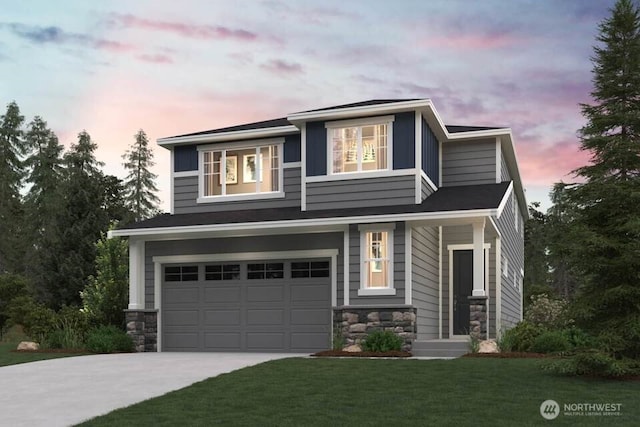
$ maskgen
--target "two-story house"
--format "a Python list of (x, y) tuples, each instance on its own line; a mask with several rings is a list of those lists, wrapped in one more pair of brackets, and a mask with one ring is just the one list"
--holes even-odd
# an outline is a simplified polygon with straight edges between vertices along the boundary
[(402, 336), (416, 355), (464, 353), (469, 334), (491, 338), (522, 319), (522, 304), (524, 220), (528, 213), (510, 128), (444, 125), (430, 99), (371, 100), (291, 114), (284, 118), (158, 139), (158, 144), (171, 152), (171, 212), (112, 232), (112, 236), (128, 236), (130, 252), (130, 302), (127, 314), (129, 332), (135, 336), (139, 351), (245, 351), (310, 352), (331, 348), (335, 339), (350, 344), (375, 329), (390, 329)]

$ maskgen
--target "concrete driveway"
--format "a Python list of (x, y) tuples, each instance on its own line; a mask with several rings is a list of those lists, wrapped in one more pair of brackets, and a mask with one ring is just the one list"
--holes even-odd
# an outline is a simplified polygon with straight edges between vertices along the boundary
[(238, 369), (271, 360), (306, 355), (251, 353), (136, 353), (132, 354), (97, 355), (73, 357), (34, 362), (4, 367), (0, 367), (0, 424), (10, 426), (69, 426), (123, 407), (182, 388), (199, 381)]

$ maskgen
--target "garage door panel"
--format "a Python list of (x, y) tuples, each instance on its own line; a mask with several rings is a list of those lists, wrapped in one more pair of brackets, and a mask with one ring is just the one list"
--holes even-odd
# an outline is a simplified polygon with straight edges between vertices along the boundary
[(246, 334), (247, 348), (253, 350), (258, 350), (262, 349), (267, 350), (274, 350), (281, 349), (285, 348), (285, 332), (259, 333), (252, 333), (250, 332)]
[(293, 284), (291, 290), (291, 302), (295, 303), (298, 302), (305, 302), (314, 301), (319, 302), (325, 305), (328, 298), (328, 290), (326, 284), (310, 285), (305, 285)]
[(163, 334), (164, 344), (166, 347), (170, 347), (172, 350), (193, 351), (198, 351), (198, 343), (199, 341), (197, 332), (187, 333), (184, 332), (180, 333), (176, 333), (168, 332)]
[(199, 287), (189, 286), (179, 287), (168, 287), (165, 291), (165, 295), (166, 301), (169, 301), (174, 304), (183, 303), (197, 303), (199, 299)]
[(329, 343), (328, 336), (326, 332), (321, 332), (315, 333), (306, 332), (302, 333), (291, 333), (291, 349), (301, 351), (311, 351), (315, 349), (324, 349), (329, 348)]
[(204, 303), (241, 303), (241, 288), (237, 286), (218, 286), (214, 287), (210, 286), (206, 286), (204, 292)]
[(238, 350), (241, 346), (241, 333), (239, 332), (234, 333), (226, 332), (222, 332), (218, 333), (212, 332), (211, 333), (205, 332), (204, 335), (204, 344), (205, 350)]
[(283, 301), (284, 297), (284, 285), (254, 285), (247, 287), (247, 301), (252, 302), (279, 302)]
[(167, 325), (178, 326), (198, 326), (199, 322), (199, 311), (192, 309), (190, 310), (166, 310), (163, 314)]
[(205, 326), (239, 326), (241, 323), (241, 309), (227, 310), (223, 310), (217, 309), (215, 310), (205, 310), (204, 313), (204, 322), (203, 322)]
[(248, 309), (247, 312), (247, 325), (280, 325), (280, 326), (284, 324), (284, 316), (285, 314), (284, 309)]
[(291, 325), (329, 325), (331, 318), (330, 313), (328, 309), (324, 308), (325, 309), (292, 309), (290, 313), (290, 321)]

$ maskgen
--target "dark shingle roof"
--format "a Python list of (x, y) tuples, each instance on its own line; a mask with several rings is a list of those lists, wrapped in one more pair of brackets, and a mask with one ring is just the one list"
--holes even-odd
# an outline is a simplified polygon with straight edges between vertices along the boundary
[(257, 129), (261, 129), (275, 127), (287, 126), (292, 124), (285, 118), (279, 118), (275, 119), (245, 124), (203, 131), (173, 136), (169, 138), (183, 137), (188, 136), (192, 136), (230, 132), (250, 130)]
[(505, 127), (496, 127), (476, 126), (472, 126), (452, 125), (446, 125), (445, 127), (449, 133), (454, 133), (469, 132), (476, 131), (491, 130), (502, 129)]
[(140, 229), (221, 224), (278, 221), (344, 217), (379, 215), (387, 215), (413, 213), (425, 213), (487, 209), (494, 209), (498, 207), (508, 187), (511, 182), (466, 186), (442, 187), (419, 205), (384, 206), (367, 208), (330, 209), (325, 210), (301, 211), (299, 207), (267, 209), (254, 209), (171, 215), (165, 214), (134, 224), (123, 227), (125, 229)]
[(413, 99), (383, 99), (371, 100), (353, 103), (315, 109), (298, 112), (300, 113), (317, 112), (329, 110), (351, 108), (369, 106), (401, 102), (416, 101), (421, 99), (419, 98), (415, 98)]

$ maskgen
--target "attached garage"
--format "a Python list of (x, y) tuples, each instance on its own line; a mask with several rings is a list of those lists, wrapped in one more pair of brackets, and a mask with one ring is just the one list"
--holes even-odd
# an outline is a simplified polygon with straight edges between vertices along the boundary
[(331, 335), (331, 282), (330, 261), (326, 259), (302, 259), (298, 260), (263, 260), (235, 262), (231, 261), (203, 263), (162, 264), (161, 333), (161, 351), (293, 352), (311, 352), (330, 348)]

